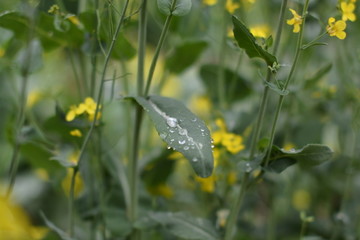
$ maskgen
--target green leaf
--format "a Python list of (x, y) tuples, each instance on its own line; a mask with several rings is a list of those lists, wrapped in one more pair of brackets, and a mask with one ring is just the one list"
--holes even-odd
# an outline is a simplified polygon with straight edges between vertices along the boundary
[(277, 85), (271, 82), (265, 81), (264, 82), (265, 86), (266, 85), (272, 90), (280, 95), (288, 95), (289, 93), (289, 91), (285, 89), (284, 90), (282, 89)]
[(208, 45), (206, 41), (202, 40), (187, 42), (186, 42), (176, 47), (172, 55), (167, 58), (165, 62), (166, 62), (166, 68), (175, 73), (180, 73), (193, 64)]
[(25, 16), (18, 12), (10, 11), (6, 11), (0, 14), (0, 27), (13, 31), (17, 38), (21, 37), (25, 37), (28, 36), (28, 29), (30, 21), (28, 17)]
[(169, 158), (171, 151), (166, 150), (166, 151), (159, 152), (157, 156), (152, 156), (152, 160), (151, 160), (145, 165), (143, 170), (141, 174), (141, 178), (143, 179), (145, 183), (148, 187), (155, 186), (165, 183), (173, 171), (176, 161), (173, 161), (175, 160)]
[[(224, 68), (225, 74), (224, 81), (226, 96), (229, 103), (242, 99), (246, 97), (251, 93), (251, 89), (248, 86), (247, 82), (244, 77), (227, 68)], [(217, 86), (218, 82), (218, 76), (219, 72), (218, 70), (219, 66), (214, 64), (209, 64), (207, 65), (203, 65), (200, 70), (200, 76), (213, 102), (219, 102)]]
[(125, 211), (116, 207), (106, 207), (104, 210), (103, 214), (106, 227), (111, 233), (113, 236), (120, 237), (124, 237), (130, 234), (132, 230), (132, 228), (131, 224), (128, 220)]
[(294, 150), (286, 151), (276, 146), (273, 146), (271, 152), (268, 168), (270, 170), (280, 173), (288, 167), (296, 163), (298, 163), (300, 167), (306, 169), (320, 164), (326, 161), (331, 159), (333, 154), (332, 150), (328, 147), (324, 145), (318, 144), (309, 144), (298, 150)]
[(38, 70), (43, 66), (42, 55), (42, 48), (40, 42), (37, 40), (32, 40), (29, 44), (29, 45), (19, 51), (16, 58), (16, 62), (21, 72), (25, 72), (32, 73)]
[(167, 15), (182, 16), (183, 16), (190, 12), (192, 5), (192, 4), (191, 0), (177, 0), (174, 6), (175, 7), (172, 7), (175, 0), (157, 0), (158, 7), (161, 12)]
[(233, 28), (235, 38), (240, 48), (244, 49), (248, 56), (251, 58), (257, 57), (262, 59), (265, 60), (268, 66), (273, 66), (273, 62), (277, 63), (277, 58), (265, 50), (259, 45), (256, 42), (256, 40), (249, 30), (237, 17), (233, 16), (232, 19), (234, 27), (234, 30)]
[(210, 176), (213, 170), (213, 157), (212, 153), (210, 132), (204, 122), (187, 109), (184, 104), (176, 100), (169, 98), (158, 96), (151, 96), (147, 98), (139, 97), (133, 97), (144, 109), (151, 119), (157, 131), (162, 139), (173, 149), (182, 153), (190, 162), (197, 175), (204, 178)]
[(59, 237), (63, 240), (75, 240), (75, 239), (70, 237), (66, 232), (59, 228), (52, 222), (48, 219), (47, 218), (43, 212), (40, 212), (40, 214), (44, 221), (46, 225), (46, 226), (59, 235)]
[(120, 34), (116, 42), (112, 53), (112, 57), (119, 60), (129, 60), (133, 58), (136, 54), (136, 50), (131, 44), (125, 37), (124, 35)]
[(320, 79), (328, 73), (329, 73), (332, 68), (332, 63), (329, 63), (319, 69), (318, 70), (313, 76), (307, 79), (306, 79), (304, 87), (306, 89), (311, 89), (317, 84)]
[(168, 212), (163, 213), (159, 212), (157, 213), (150, 213), (149, 215), (150, 219), (157, 222), (163, 226), (172, 234), (177, 237), (185, 239), (204, 240), (215, 240), (219, 239), (218, 233), (216, 232), (214, 227), (208, 220), (194, 217), (190, 215), (183, 212), (176, 213)]

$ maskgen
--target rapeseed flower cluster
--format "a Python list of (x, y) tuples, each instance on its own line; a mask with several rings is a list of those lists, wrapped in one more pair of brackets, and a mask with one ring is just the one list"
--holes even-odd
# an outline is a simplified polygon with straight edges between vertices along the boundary
[(348, 1), (341, 1), (340, 5), (340, 9), (342, 13), (342, 20), (345, 21), (349, 20), (350, 21), (354, 22), (356, 19), (356, 14), (355, 16), (354, 11), (356, 7), (355, 5), (356, 1), (357, 0), (352, 0)]
[[(70, 110), (67, 113), (65, 119), (69, 122), (73, 121), (76, 117), (81, 116), (87, 116), (85, 117), (89, 120), (87, 121), (93, 121), (95, 117), (96, 107), (97, 109), (97, 104), (91, 97), (87, 97), (84, 101), (78, 105), (74, 105), (70, 106)], [(81, 137), (82, 135), (81, 131), (79, 129), (75, 129), (71, 131), (70, 130), (70, 135), (78, 137)], [(101, 114), (99, 111), (97, 114), (97, 120), (101, 118)], [(101, 105), (98, 107), (101, 108)]]
[(221, 119), (217, 119), (216, 121), (216, 125), (220, 128), (216, 131), (212, 133), (213, 141), (214, 145), (220, 145), (226, 148), (226, 150), (232, 154), (236, 154), (245, 148), (243, 144), (243, 139), (241, 136), (227, 131), (227, 128), (225, 122)]

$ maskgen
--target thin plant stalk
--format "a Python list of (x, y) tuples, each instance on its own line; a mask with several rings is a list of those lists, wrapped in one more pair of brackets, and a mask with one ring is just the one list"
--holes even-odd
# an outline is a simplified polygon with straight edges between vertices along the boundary
[[(172, 17), (173, 16), (171, 12), (167, 17), (158, 42), (152, 62), (150, 68), (148, 75), (147, 82), (144, 94), (144, 96), (147, 96), (149, 92), (153, 76), (156, 66), (158, 58), (168, 31)], [(174, 0), (172, 3), (171, 9), (173, 9), (175, 6), (177, 0)]]
[(73, 212), (74, 204), (74, 192), (76, 181), (76, 176), (78, 172), (78, 168), (77, 166), (72, 168), (71, 185), (70, 184), (69, 200), (68, 205), (69, 207), (68, 212), (69, 210), (68, 220), (68, 224), (69, 234), (70, 238), (74, 236), (74, 210)]
[[(261, 101), (260, 108), (258, 115), (257, 121), (255, 127), (250, 148), (250, 155), (249, 159), (252, 160), (255, 154), (256, 149), (256, 145), (258, 141), (262, 127), (264, 118), (265, 112), (267, 105), (269, 93), (269, 87), (265, 84), (264, 89), (264, 90)], [(284, 21), (285, 12), (287, 5), (288, 0), (283, 0), (282, 2), (279, 19), (277, 29), (274, 45), (273, 52), (271, 54), (276, 55), (279, 47)], [(265, 82), (269, 82), (271, 81), (272, 73), (270, 69), (268, 69)]]
[(217, 74), (217, 80), (218, 86), (217, 84), (218, 90), (218, 96), (221, 108), (225, 108), (226, 106), (225, 91), (225, 73), (224, 68), (225, 60), (226, 40), (226, 30), (227, 20), (226, 1), (222, 0), (222, 4), (221, 8), (223, 12), (223, 17), (220, 19), (222, 20), (221, 25), (221, 29), (222, 29), (220, 42), (219, 57), (219, 64)]
[[(122, 14), (117, 25), (116, 30), (113, 37), (106, 56), (105, 59), (102, 72), (100, 86), (98, 92), (97, 103), (93, 121), (81, 147), (78, 159), (78, 166), (81, 166), (80, 165), (83, 160), (83, 158), (85, 151), (95, 127), (96, 123), (98, 120), (99, 113), (100, 107), (100, 103), (102, 98), (103, 90), (105, 79), (106, 72), (111, 55), (113, 49), (122, 25), (124, 21), (127, 8), (130, 0), (126, 0), (122, 13)], [(73, 210), (72, 208), (68, 210), (70, 211), (69, 215), (72, 219), (68, 222), (73, 222)], [(74, 194), (74, 188), (70, 189), (70, 196)], [(75, 178), (74, 181), (76, 181)]]
[[(293, 76), (295, 70), (302, 50), (303, 32), (305, 24), (305, 20), (309, 3), (309, 0), (306, 0), (305, 3), (302, 14), (303, 19), (298, 38), (296, 47), (296, 51), (291, 69), (285, 82), (284, 86), (282, 90), (284, 91), (287, 90), (289, 84)], [(285, 97), (285, 95), (280, 95), (275, 114), (272, 126), (271, 131), (270, 139), (267, 151), (266, 161), (265, 162), (265, 166), (267, 166), (269, 162), (271, 150), (274, 140), (276, 129), (276, 128), (281, 110)]]
[[(235, 230), (237, 217), (242, 205), (242, 203), (249, 185), (250, 173), (246, 172), (244, 175), (240, 191), (238, 196), (231, 209), (229, 217), (228, 216), (225, 232), (225, 240), (231, 240), (233, 233)], [(257, 139), (258, 139), (265, 112), (268, 95), (269, 90), (265, 87), (264, 93), (262, 97), (262, 102), (261, 102), (259, 114), (255, 129), (255, 134), (253, 138), (253, 142), (251, 146), (250, 153), (250, 161), (254, 157), (255, 153)], [(275, 38), (274, 49), (274, 54), (276, 54), (281, 37), (282, 30), (284, 19), (284, 14), (287, 4), (287, 0), (282, 1), (281, 9), (278, 26), (277, 34)], [(270, 81), (271, 77), (271, 73), (268, 69), (267, 80)]]
[(24, 124), (25, 118), (25, 111), (27, 99), (27, 89), (30, 72), (32, 53), (32, 49), (30, 45), (33, 36), (34, 26), (34, 21), (31, 22), (31, 27), (27, 41), (27, 45), (26, 57), (27, 61), (25, 61), (24, 65), (21, 70), (21, 77), (22, 77), (21, 81), (19, 101), (19, 109), (17, 118), (15, 126), (15, 145), (13, 149), (10, 166), (9, 171), (9, 184), (6, 191), (5, 197), (8, 199), (12, 193), (15, 182), (17, 172), (19, 163), (20, 148), (21, 142), (20, 144), (21, 132), (22, 128)]
[[(138, 204), (138, 178), (137, 174), (138, 160), (138, 156), (140, 141), (140, 131), (142, 119), (142, 108), (137, 104), (135, 111), (135, 116), (131, 152), (129, 166), (129, 174), (130, 196), (130, 205), (128, 209), (128, 216), (131, 223), (135, 222), (137, 218)], [(138, 57), (137, 80), (137, 96), (143, 96), (144, 81), (144, 77), (146, 38), (147, 16), (147, 0), (142, 0), (139, 19), (139, 27), (138, 34), (139, 38), (138, 43)], [(135, 228), (131, 234), (130, 239), (134, 240), (140, 238), (139, 233)]]

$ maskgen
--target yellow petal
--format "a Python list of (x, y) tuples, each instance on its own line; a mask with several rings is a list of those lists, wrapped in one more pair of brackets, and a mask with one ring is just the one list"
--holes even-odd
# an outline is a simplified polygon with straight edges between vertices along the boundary
[(334, 21), (335, 23), (335, 18), (331, 17), (328, 19), (328, 24), (331, 25)]
[(337, 32), (336, 35), (336, 37), (342, 40), (346, 38), (346, 33), (343, 31), (339, 32)]
[(335, 25), (336, 30), (339, 31), (344, 30), (346, 27), (346, 25), (345, 21), (340, 20), (336, 22)]

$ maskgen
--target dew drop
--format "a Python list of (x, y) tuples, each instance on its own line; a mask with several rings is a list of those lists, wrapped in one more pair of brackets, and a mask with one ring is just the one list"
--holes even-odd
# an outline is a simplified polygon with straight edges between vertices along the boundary
[(206, 131), (204, 129), (200, 129), (202, 133), (203, 132)]
[(172, 142), (175, 140), (173, 139), (169, 140)]
[(200, 150), (201, 149), (203, 148), (203, 144), (201, 143), (198, 144)]
[(195, 118), (194, 118), (190, 121), (195, 122), (198, 120)]
[(252, 171), (252, 168), (249, 163), (247, 163), (245, 164), (246, 168), (245, 171), (249, 173), (250, 172)]
[(166, 122), (168, 126), (172, 127), (176, 127), (178, 123), (178, 120), (175, 118), (170, 117), (168, 118), (167, 118)]
[(215, 147), (212, 143), (211, 146), (212, 149)]
[(187, 130), (183, 128), (182, 128), (180, 129), (179, 130), (179, 134), (182, 135), (187, 135)]
[(166, 148), (170, 150), (172, 148), (170, 146), (166, 146), (168, 147)]
[(190, 149), (189, 148), (188, 146), (184, 146), (184, 150), (186, 151)]
[(169, 130), (170, 133), (174, 133), (175, 131), (172, 129)]
[(178, 143), (182, 145), (185, 144), (186, 140), (179, 140)]
[(164, 139), (167, 137), (167, 134), (165, 133), (161, 133), (160, 136), (163, 140)]
[(193, 162), (197, 162), (198, 160), (198, 158), (194, 157), (192, 160)]

